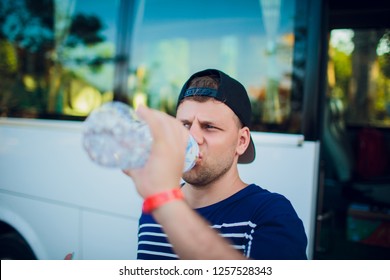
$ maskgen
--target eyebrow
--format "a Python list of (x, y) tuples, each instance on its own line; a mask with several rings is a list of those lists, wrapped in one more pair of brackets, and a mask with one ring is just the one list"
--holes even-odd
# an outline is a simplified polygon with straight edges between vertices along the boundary
[[(199, 123), (204, 124), (217, 124), (217, 122), (210, 120), (199, 120), (198, 118)], [(178, 119), (182, 122), (191, 123), (193, 123), (193, 120), (190, 120), (186, 118), (182, 118), (184, 119)]]

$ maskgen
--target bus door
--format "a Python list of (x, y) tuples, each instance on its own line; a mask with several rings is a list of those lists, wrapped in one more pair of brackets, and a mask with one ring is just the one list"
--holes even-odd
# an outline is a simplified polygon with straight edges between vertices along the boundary
[(356, 3), (349, 5), (335, 1), (329, 1), (328, 26), (327, 32), (329, 36), (326, 59), (326, 75), (323, 125), (322, 134), (321, 165), (323, 169), (323, 189), (319, 202), (321, 206), (319, 216), (323, 222), (319, 224), (315, 258), (336, 259), (388, 259), (390, 244), (390, 174), (390, 40), (389, 3)]

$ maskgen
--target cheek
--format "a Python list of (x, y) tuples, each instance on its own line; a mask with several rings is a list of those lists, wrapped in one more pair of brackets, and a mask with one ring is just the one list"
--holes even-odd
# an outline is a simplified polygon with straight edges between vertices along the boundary
[[(210, 139), (208, 147), (210, 153), (217, 157), (230, 157), (230, 156), (235, 154), (237, 147), (238, 140), (236, 138), (229, 136), (223, 135), (225, 136), (220, 136), (216, 139)], [(210, 141), (213, 140), (215, 141)]]

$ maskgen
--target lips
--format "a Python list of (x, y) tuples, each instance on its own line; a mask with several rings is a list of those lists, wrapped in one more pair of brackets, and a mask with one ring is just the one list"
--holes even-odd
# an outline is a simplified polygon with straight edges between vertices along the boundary
[(203, 157), (201, 153), (202, 152), (200, 152), (197, 157), (196, 164), (194, 165), (196, 165), (200, 162), (202, 161)]

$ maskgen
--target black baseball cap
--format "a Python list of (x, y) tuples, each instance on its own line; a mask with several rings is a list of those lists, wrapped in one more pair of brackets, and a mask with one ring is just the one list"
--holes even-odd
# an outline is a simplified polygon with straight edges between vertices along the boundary
[[(207, 96), (215, 98), (215, 99), (224, 103), (234, 112), (243, 124), (245, 126), (250, 127), (251, 123), (251, 117), (252, 113), (251, 108), (251, 104), (246, 90), (241, 83), (219, 70), (213, 69), (208, 69), (196, 73), (191, 76), (183, 86), (183, 87), (178, 98), (177, 107), (178, 107), (182, 100), (191, 96)], [(197, 77), (203, 77), (205, 76), (215, 76), (219, 77), (219, 82), (218, 89), (208, 88), (188, 88), (192, 80)], [(255, 157), (255, 147), (251, 136), (250, 138), (250, 143), (245, 152), (238, 158), (238, 163), (250, 163), (254, 161)]]

